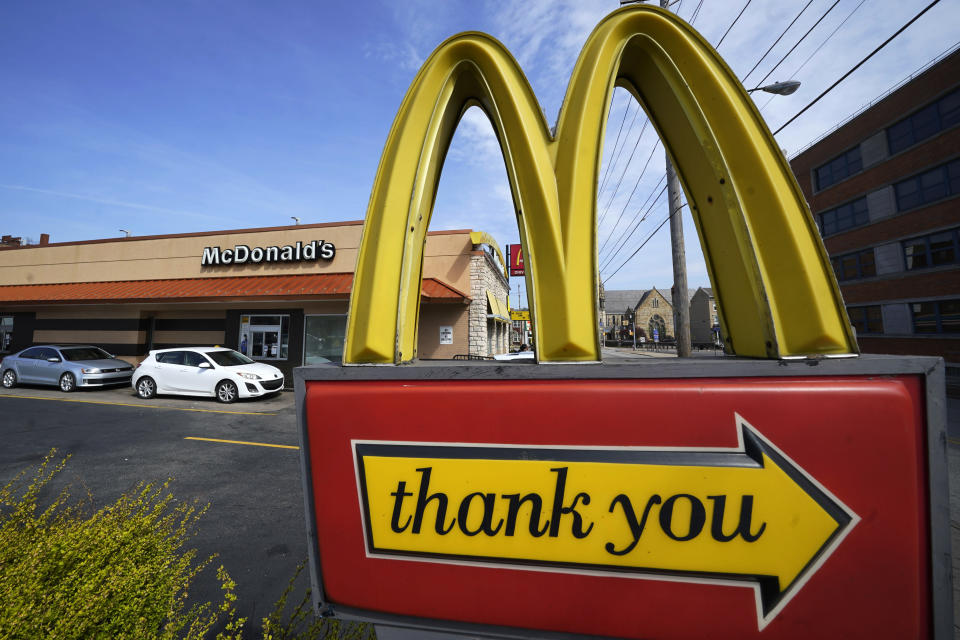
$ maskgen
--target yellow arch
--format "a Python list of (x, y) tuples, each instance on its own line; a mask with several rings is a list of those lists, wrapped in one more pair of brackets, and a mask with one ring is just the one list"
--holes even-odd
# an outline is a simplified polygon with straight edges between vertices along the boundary
[(423, 247), (444, 157), (460, 117), (469, 106), (478, 105), (486, 112), (500, 141), (515, 203), (527, 275), (528, 293), (540, 361), (598, 361), (597, 308), (596, 189), (607, 113), (614, 86), (626, 87), (643, 104), (677, 167), (697, 228), (724, 326), (738, 355), (773, 358), (809, 354), (855, 354), (856, 346), (834, 278), (806, 203), (779, 148), (741, 84), (708, 43), (682, 20), (659, 8), (635, 5), (612, 12), (591, 33), (574, 68), (555, 134), (551, 136), (539, 105), (517, 63), (500, 43), (483, 33), (464, 33), (442, 43), (424, 64), (404, 98), (389, 134), (372, 192), (357, 265), (344, 358), (347, 363), (398, 363), (416, 358), (416, 332)]
[(494, 250), (499, 263), (505, 276), (509, 275), (505, 259), (499, 246), (495, 239), (487, 233), (482, 231), (472, 231), (470, 234), (471, 243), (475, 245), (486, 244)]

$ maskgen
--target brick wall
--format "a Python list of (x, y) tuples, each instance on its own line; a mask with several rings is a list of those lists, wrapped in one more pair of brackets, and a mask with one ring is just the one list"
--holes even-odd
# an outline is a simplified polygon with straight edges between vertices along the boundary
[[(893, 184), (960, 156), (960, 126), (954, 126), (895, 154), (889, 156), (885, 129), (956, 88), (960, 79), (960, 52), (955, 52), (791, 160), (791, 166), (814, 215), (861, 197), (866, 197), (869, 211), (869, 224), (826, 237), (823, 242), (831, 257), (872, 249), (878, 276), (843, 281), (840, 286), (845, 303), (852, 306), (880, 305), (883, 319), (883, 334), (869, 334), (857, 336), (861, 352), (942, 356), (948, 362), (960, 363), (960, 337), (949, 334), (914, 335), (909, 302), (939, 299), (960, 298), (960, 266), (959, 262), (932, 269), (905, 271), (902, 241), (929, 233), (960, 226), (960, 197), (954, 195), (932, 204), (901, 212), (897, 212)], [(814, 171), (841, 153), (859, 146), (864, 170), (818, 192), (814, 188)]]

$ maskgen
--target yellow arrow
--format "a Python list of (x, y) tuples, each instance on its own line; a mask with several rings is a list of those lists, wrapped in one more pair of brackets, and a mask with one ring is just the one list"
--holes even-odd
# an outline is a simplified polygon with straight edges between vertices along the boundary
[(682, 449), (535, 447), (355, 442), (368, 551), (373, 555), (421, 556), (435, 560), (533, 566), (549, 571), (602, 571), (751, 586), (756, 591), (759, 625), (762, 630), (822, 564), (860, 518), (737, 415), (739, 446), (731, 449)]

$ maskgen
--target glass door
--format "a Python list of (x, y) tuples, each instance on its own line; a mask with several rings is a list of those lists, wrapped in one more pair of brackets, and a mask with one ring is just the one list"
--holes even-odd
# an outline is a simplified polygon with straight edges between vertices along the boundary
[(304, 364), (308, 365), (332, 362), (340, 363), (342, 360), (346, 321), (346, 315), (312, 315), (305, 317), (304, 355)]
[(13, 338), (13, 328), (14, 320), (13, 316), (0, 316), (0, 352), (8, 352)]
[(288, 356), (288, 348), (289, 316), (253, 315), (243, 315), (241, 319), (240, 330), (239, 351), (254, 359), (277, 360), (285, 360)]

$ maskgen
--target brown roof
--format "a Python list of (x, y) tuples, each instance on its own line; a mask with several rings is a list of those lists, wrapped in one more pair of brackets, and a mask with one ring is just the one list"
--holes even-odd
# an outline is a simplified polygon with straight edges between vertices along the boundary
[[(350, 273), (317, 274), (218, 277), (154, 280), (0, 286), (0, 304), (130, 303), (135, 302), (229, 300), (242, 300), (298, 297), (343, 299), (349, 296), (354, 275)], [(421, 294), (425, 301), (438, 302), (461, 302), (469, 300), (469, 296), (434, 278), (422, 279)]]

